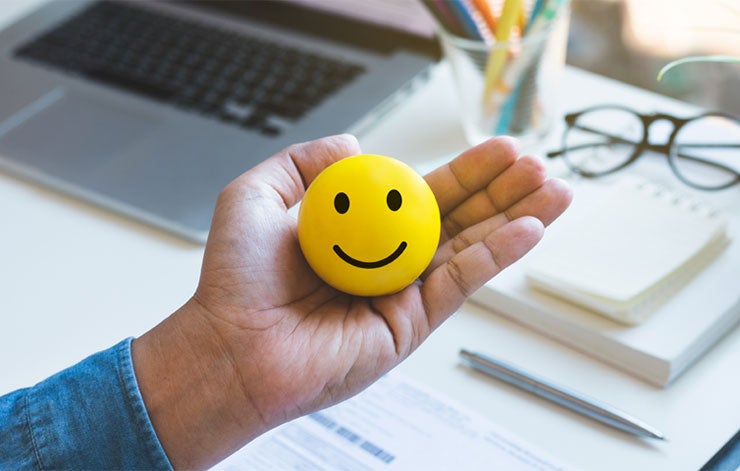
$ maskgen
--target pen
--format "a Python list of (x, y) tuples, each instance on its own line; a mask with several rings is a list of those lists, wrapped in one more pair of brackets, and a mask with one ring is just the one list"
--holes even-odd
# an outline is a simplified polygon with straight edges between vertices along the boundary
[(470, 7), (463, 2), (466, 0), (452, 0), (454, 1), (445, 2), (449, 9), (455, 16), (465, 32), (468, 39), (479, 40), (484, 40), (484, 37), (479, 28), (479, 26), (472, 15), (472, 12), (467, 8)]
[(431, 0), (423, 0), (423, 3), (431, 13), (443, 29), (457, 36), (466, 37), (466, 32), (465, 32), (457, 19), (444, 2)]
[(531, 10), (529, 19), (525, 28), (525, 33), (528, 33), (534, 21), (538, 17), (543, 6), (544, 0), (536, 0)]
[[(499, 47), (491, 49), (485, 68), (484, 101), (488, 101), (491, 94), (492, 94), (508, 54), (507, 49)], [(503, 6), (501, 15), (496, 26), (495, 36), (496, 42), (505, 42), (509, 40), (512, 29), (519, 15), (519, 11), (522, 7), (522, 0), (505, 0)]]
[(661, 439), (665, 438), (663, 434), (641, 421), (612, 406), (534, 376), (516, 367), (477, 353), (470, 352), (464, 349), (460, 351), (460, 356), (473, 368), (485, 374), (499, 379), (586, 416), (623, 431), (639, 436)]
[(490, 32), (495, 35), (497, 20), (495, 15), (492, 10), (491, 5), (488, 0), (471, 0), (472, 4), (476, 10), (478, 10), (485, 22)]

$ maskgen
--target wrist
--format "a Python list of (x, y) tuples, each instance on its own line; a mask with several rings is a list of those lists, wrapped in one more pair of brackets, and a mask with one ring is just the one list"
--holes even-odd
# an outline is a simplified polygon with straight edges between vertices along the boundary
[(174, 467), (202, 468), (215, 464), (267, 429), (258, 411), (248, 401), (235, 364), (209, 319), (206, 310), (192, 298), (180, 309), (154, 328), (133, 342), (132, 349), (134, 368), (141, 393), (151, 420), (160, 441)]

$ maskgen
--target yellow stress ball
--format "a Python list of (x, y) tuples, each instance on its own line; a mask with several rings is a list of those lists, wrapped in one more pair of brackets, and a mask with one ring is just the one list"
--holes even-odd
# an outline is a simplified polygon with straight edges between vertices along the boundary
[(402, 289), (416, 280), (429, 264), (437, 248), (440, 234), (440, 212), (433, 193), (423, 178), (407, 165), (393, 158), (377, 155), (363, 154), (346, 158), (331, 165), (319, 174), (306, 191), (298, 215), (298, 234), (300, 245), (306, 259), (316, 274), (333, 287), (350, 294), (365, 296), (375, 296), (393, 293)]

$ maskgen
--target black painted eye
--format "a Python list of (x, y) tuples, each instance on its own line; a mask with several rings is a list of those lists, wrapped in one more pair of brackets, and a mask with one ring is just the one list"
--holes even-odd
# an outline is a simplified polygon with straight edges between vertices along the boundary
[(334, 207), (338, 213), (343, 214), (347, 212), (349, 208), (349, 204), (350, 204), (348, 196), (345, 193), (341, 192), (335, 196), (334, 201)]
[(397, 190), (393, 189), (388, 192), (387, 197), (387, 206), (393, 211), (397, 211), (401, 207), (402, 201), (402, 196)]

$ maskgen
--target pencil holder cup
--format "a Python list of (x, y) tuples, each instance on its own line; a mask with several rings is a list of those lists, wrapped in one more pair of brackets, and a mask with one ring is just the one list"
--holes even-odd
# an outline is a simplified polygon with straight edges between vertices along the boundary
[(536, 150), (549, 131), (558, 111), (559, 84), (565, 62), (569, 9), (560, 13), (546, 28), (512, 41), (486, 43), (453, 35), (439, 28), (439, 36), (445, 58), (450, 64), (459, 99), (462, 126), (469, 144), (475, 145), (493, 136), (506, 135), (517, 137), (525, 150)]

